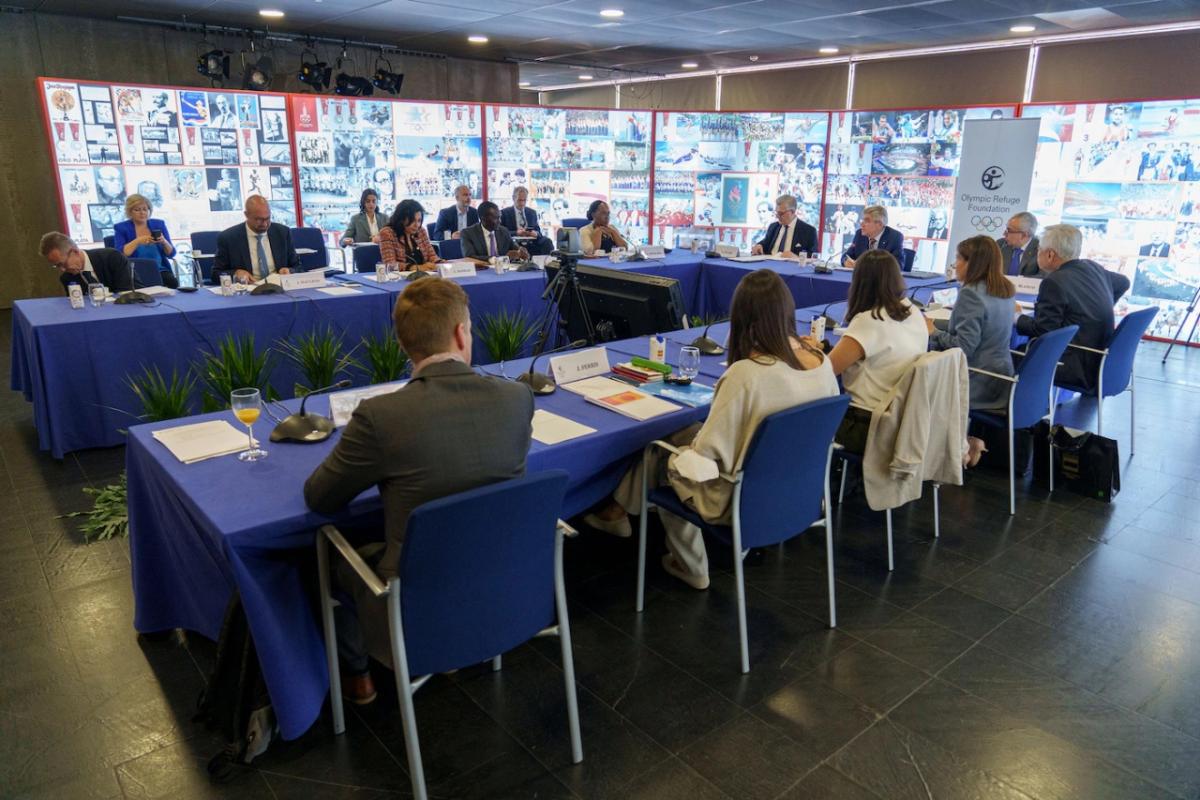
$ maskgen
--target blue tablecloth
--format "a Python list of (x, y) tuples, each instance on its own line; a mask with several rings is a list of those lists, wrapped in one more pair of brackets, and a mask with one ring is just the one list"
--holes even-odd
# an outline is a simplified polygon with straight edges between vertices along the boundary
[[(217, 639), (225, 606), (234, 587), (239, 589), (283, 736), (297, 738), (315, 722), (329, 686), (320, 626), (304, 581), (305, 567), (311, 563), (315, 528), (329, 521), (338, 524), (374, 518), (381, 505), (374, 488), (360, 495), (344, 513), (330, 517), (313, 513), (304, 506), (302, 483), (334, 446), (337, 437), (316, 445), (266, 443), (268, 459), (247, 465), (231, 455), (189, 465), (180, 464), (152, 435), (152, 431), (205, 419), (224, 418), (237, 425), (232, 415), (227, 412), (130, 428), (126, 457), (136, 630), (144, 633), (181, 627)], [(643, 445), (703, 418), (708, 409), (685, 409), (641, 423), (591, 404), (571, 392), (562, 390), (536, 401), (537, 407), (561, 414), (596, 429), (596, 433), (548, 447), (534, 441), (528, 459), (528, 470), (565, 469), (571, 477), (562, 516), (576, 515), (608, 495)], [(329, 410), (326, 397), (314, 397), (308, 409), (324, 414)], [(263, 441), (271, 428), (266, 414), (255, 431)], [(509, 375), (528, 367), (528, 361), (509, 364)]]
[[(254, 333), (256, 347), (264, 348), (279, 340), (328, 326), (343, 334), (348, 345), (388, 328), (390, 308), (386, 294), (366, 290), (353, 296), (333, 297), (312, 289), (274, 295), (222, 297), (204, 289), (192, 294), (177, 294), (154, 304), (90, 306), (74, 311), (66, 297), (15, 301), (13, 311), (11, 386), (32, 402), (40, 448), (59, 458), (74, 450), (121, 445), (126, 440), (121, 432), (135, 422), (141, 408), (127, 381), (146, 366), (157, 366), (168, 378), (174, 368), (184, 374), (203, 352), (215, 352), (216, 343), (229, 333)], [(301, 374), (282, 358), (277, 359), (271, 383), (286, 397)]]

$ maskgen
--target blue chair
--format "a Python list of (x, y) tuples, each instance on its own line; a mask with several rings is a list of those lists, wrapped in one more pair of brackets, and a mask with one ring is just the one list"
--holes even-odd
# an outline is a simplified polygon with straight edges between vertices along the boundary
[(158, 262), (152, 259), (140, 258), (129, 258), (133, 271), (134, 288), (143, 288), (164, 285), (160, 271)]
[(381, 254), (380, 247), (375, 244), (356, 245), (353, 249), (354, 268), (356, 272), (374, 272), (376, 266), (381, 260)]
[[(1011, 383), (1009, 401), (1003, 412), (975, 410), (970, 411), (970, 418), (991, 427), (1006, 428), (1009, 454), (1010, 515), (1015, 515), (1015, 471), (1014, 430), (1030, 428), (1048, 415), (1052, 427), (1054, 418), (1053, 387), (1054, 376), (1061, 356), (1078, 330), (1078, 326), (1072, 325), (1045, 334), (1031, 340), (1024, 354), (1014, 351), (1015, 355), (1022, 356), (1012, 377), (972, 367), (969, 371)], [(1049, 491), (1053, 492), (1053, 475), (1051, 470)]]
[[(193, 250), (193, 257), (206, 283), (212, 283), (212, 274), (213, 264), (218, 245), (218, 238), (221, 231), (197, 231), (192, 233), (190, 237)], [(196, 253), (204, 253), (197, 257)]]
[(463, 251), (461, 239), (442, 240), (438, 246), (439, 254), (441, 258), (449, 260), (459, 259), (463, 257)]
[(836, 627), (836, 613), (829, 477), (833, 448), (833, 438), (850, 402), (847, 394), (818, 400), (773, 414), (762, 420), (750, 443), (740, 471), (735, 475), (721, 474), (719, 478), (733, 484), (732, 527), (705, 522), (667, 486), (648, 489), (648, 460), (655, 446), (677, 453), (678, 449), (658, 440), (645, 447), (642, 483), (643, 512), (640, 516), (636, 610), (643, 611), (648, 510), (657, 507), (684, 519), (722, 542), (732, 545), (736, 581), (741, 667), (742, 674), (749, 670), (743, 559), (751, 548), (779, 544), (819, 524), (825, 527), (830, 627)]
[(299, 255), (301, 269), (305, 271), (328, 268), (329, 263), (324, 234), (320, 228), (312, 227), (292, 227), (291, 231), (293, 246), (297, 249), (308, 249), (316, 251)]
[(428, 234), (431, 240), (433, 240), (437, 226), (437, 222), (427, 223), (426, 227)]
[(581, 229), (591, 223), (585, 216), (581, 218), (566, 218), (562, 220), (561, 227), (572, 227)]
[(1126, 315), (1117, 327), (1106, 348), (1102, 350), (1069, 343), (1069, 348), (1095, 353), (1101, 356), (1096, 384), (1092, 389), (1065, 383), (1055, 383), (1057, 387), (1097, 399), (1097, 434), (1102, 436), (1102, 414), (1104, 398), (1116, 396), (1128, 390), (1130, 394), (1130, 455), (1134, 453), (1135, 438), (1134, 397), (1134, 364), (1139, 343), (1158, 311), (1158, 307), (1148, 307)]
[(576, 533), (557, 519), (569, 476), (563, 471), (548, 471), (474, 489), (423, 504), (409, 516), (397, 575), (385, 583), (332, 525), (322, 526), (316, 539), (322, 610), (335, 734), (344, 733), (345, 725), (336, 641), (328, 546), (332, 544), (376, 597), (386, 599), (391, 637), (391, 652), (404, 731), (408, 766), (415, 798), (427, 797), (412, 695), (433, 675), (491, 660), (494, 671), (501, 668), (501, 654), (541, 634), (558, 634), (560, 639), (573, 763), (583, 761), (569, 625), (562, 566), (563, 536)]
[(115, 248), (115, 235), (108, 235), (103, 237), (103, 247), (111, 249)]
[(903, 257), (901, 267), (903, 272), (912, 272), (916, 251), (911, 248), (902, 248), (902, 253)]

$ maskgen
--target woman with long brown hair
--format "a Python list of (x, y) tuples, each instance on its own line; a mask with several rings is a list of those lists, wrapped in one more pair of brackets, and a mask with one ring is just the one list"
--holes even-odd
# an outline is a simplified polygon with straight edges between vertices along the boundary
[(856, 260), (849, 290), (845, 333), (829, 355), (834, 373), (841, 376), (844, 388), (851, 397), (851, 404), (836, 437), (837, 441), (852, 452), (864, 452), (872, 411), (882, 404), (916, 358), (927, 350), (928, 332), (922, 315), (907, 299), (899, 264), (893, 255), (883, 250), (869, 250)]
[[(692, 426), (670, 437), (671, 443), (715, 463), (710, 473), (737, 473), (757, 427), (766, 416), (813, 400), (838, 395), (838, 387), (828, 359), (816, 348), (796, 335), (794, 299), (781, 277), (772, 270), (760, 269), (743, 278), (735, 291), (731, 306), (727, 354), (729, 367), (718, 382), (710, 414), (702, 426)], [(731, 524), (732, 485), (721, 479), (695, 480), (684, 477), (674, 468), (678, 454), (651, 464), (650, 485), (668, 485), (705, 520), (718, 524)], [(699, 528), (661, 510), (668, 550), (662, 561), (664, 570), (697, 589), (706, 589), (709, 583), (706, 551)], [(627, 515), (641, 512), (641, 463), (625, 475), (609, 507), (584, 519), (591, 527), (621, 536), (632, 535)]]
[[(1013, 366), (1009, 348), (1012, 331), (1015, 287), (1004, 275), (1002, 253), (996, 242), (988, 236), (975, 236), (958, 243), (956, 250), (955, 275), (961, 286), (946, 330), (939, 330), (927, 320), (930, 350), (945, 350), (957, 347), (964, 352), (969, 366), (1000, 375), (1012, 376)], [(974, 409), (997, 409), (1006, 407), (1011, 384), (1000, 379), (976, 373), (970, 373), (970, 406)], [(975, 466), (985, 449), (983, 441), (976, 437), (968, 437), (967, 466)]]

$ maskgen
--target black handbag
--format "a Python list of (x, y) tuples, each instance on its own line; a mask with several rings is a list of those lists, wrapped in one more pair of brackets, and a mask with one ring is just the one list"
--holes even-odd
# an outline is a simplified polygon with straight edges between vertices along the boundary
[[(1033, 430), (1033, 477), (1037, 484), (1049, 488), (1049, 468), (1054, 468), (1054, 488), (1065, 488), (1076, 493), (1109, 503), (1120, 492), (1120, 477), (1118, 443), (1114, 440), (1088, 432), (1081, 432), (1077, 436), (1061, 425), (1055, 425), (1052, 429), (1044, 419)], [(1053, 447), (1045, 446), (1048, 439)]]

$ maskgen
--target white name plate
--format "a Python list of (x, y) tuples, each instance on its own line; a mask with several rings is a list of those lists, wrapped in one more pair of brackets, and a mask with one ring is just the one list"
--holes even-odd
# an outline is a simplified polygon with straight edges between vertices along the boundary
[(551, 371), (556, 383), (561, 385), (575, 381), (606, 374), (610, 371), (607, 350), (603, 347), (595, 347), (550, 358)]
[(717, 244), (714, 249), (721, 258), (732, 258), (739, 255), (739, 251), (737, 246), (728, 244)]
[(441, 278), (456, 278), (475, 277), (477, 273), (475, 263), (468, 261), (452, 261), (438, 264), (438, 272)]
[(301, 272), (285, 274), (274, 273), (267, 277), (267, 282), (279, 284), (286, 291), (320, 288), (326, 286), (327, 280), (323, 271), (318, 270), (311, 272)]
[(665, 257), (665, 247), (662, 245), (645, 245), (640, 248), (640, 253), (647, 259), (661, 259)]
[(407, 384), (407, 380), (395, 382), (339, 392), (330, 394), (329, 399), (331, 414), (335, 427), (344, 427), (349, 421), (358, 405), (365, 399), (396, 391)]
[(1037, 295), (1040, 289), (1042, 279), (1038, 278), (1021, 276), (1009, 276), (1009, 279), (1014, 285), (1018, 294), (1024, 294)]

